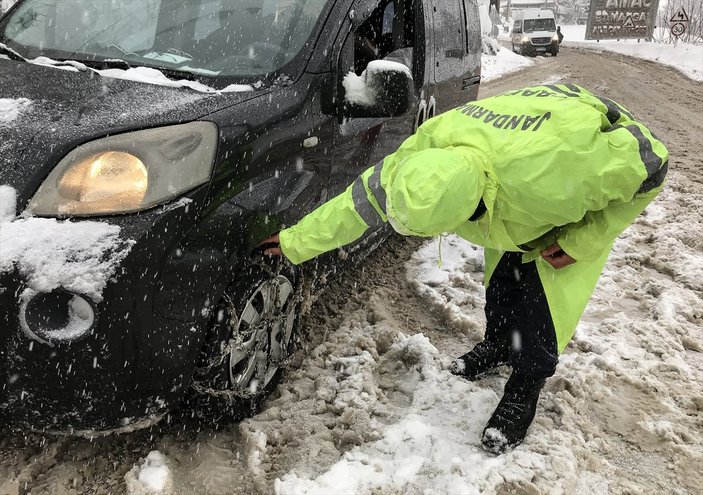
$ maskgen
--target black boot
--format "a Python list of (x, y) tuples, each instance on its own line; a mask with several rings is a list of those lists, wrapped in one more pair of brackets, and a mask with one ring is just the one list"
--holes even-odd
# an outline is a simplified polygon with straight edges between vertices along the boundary
[(488, 422), (483, 432), (481, 442), (484, 450), (497, 454), (503, 453), (521, 443), (525, 437), (528, 429), (534, 418), (540, 392), (544, 385), (546, 379), (542, 377), (537, 378), (513, 372), (505, 386), (503, 397)]
[(456, 359), (452, 363), (450, 370), (451, 373), (465, 378), (471, 381), (478, 379), (483, 375), (497, 367), (508, 362), (510, 351), (509, 345), (500, 343), (490, 342), (485, 340), (478, 343), (472, 350)]

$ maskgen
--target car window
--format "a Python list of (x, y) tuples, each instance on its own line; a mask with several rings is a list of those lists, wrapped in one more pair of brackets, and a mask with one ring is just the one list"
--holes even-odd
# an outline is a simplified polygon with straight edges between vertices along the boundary
[(412, 2), (403, 0), (385, 0), (378, 3), (367, 18), (354, 32), (354, 69), (357, 74), (361, 74), (371, 60), (383, 59), (400, 62), (412, 69), (413, 66), (414, 26), (414, 10)]
[(532, 19), (524, 20), (524, 32), (545, 31), (555, 31), (556, 27), (554, 19), (550, 18), (545, 18), (543, 19)]
[(311, 0), (304, 2), (293, 0), (25, 0), (6, 22), (0, 40), (14, 46), (27, 48), (58, 59), (105, 59), (118, 58), (134, 64), (192, 71), (201, 74), (228, 76), (248, 76), (271, 73), (288, 63), (299, 53), (309, 38), (328, 0)]

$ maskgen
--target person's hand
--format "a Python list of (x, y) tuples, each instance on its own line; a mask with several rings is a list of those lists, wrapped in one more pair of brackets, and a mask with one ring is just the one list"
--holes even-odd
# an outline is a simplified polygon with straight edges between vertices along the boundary
[(540, 252), (541, 256), (555, 269), (561, 269), (576, 262), (576, 260), (570, 256), (562, 249), (558, 243), (555, 243)]
[(261, 242), (257, 247), (262, 250), (263, 254), (269, 256), (281, 256), (283, 255), (282, 251), (280, 247), (280, 242), (279, 233), (275, 233)]

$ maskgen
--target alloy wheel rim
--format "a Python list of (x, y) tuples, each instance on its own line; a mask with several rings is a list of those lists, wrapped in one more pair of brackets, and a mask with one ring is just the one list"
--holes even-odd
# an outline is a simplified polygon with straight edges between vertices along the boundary
[(251, 397), (260, 394), (270, 382), (287, 356), (290, 341), (295, 320), (295, 307), (293, 303), (294, 289), (292, 283), (285, 276), (280, 275), (259, 285), (247, 301), (242, 312), (232, 326), (233, 331), (230, 343), (229, 371), (231, 387), (235, 394), (242, 397)]

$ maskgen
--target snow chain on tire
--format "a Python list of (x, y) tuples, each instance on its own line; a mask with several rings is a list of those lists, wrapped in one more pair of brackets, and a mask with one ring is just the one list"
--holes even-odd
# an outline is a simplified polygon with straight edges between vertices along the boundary
[[(199, 372), (208, 375), (213, 368), (222, 366), (237, 344), (235, 335), (231, 335), (226, 346), (222, 347), (219, 355), (215, 356), (204, 366), (198, 368)], [(282, 260), (275, 263), (275, 270), (260, 257), (251, 259), (251, 266), (259, 268), (270, 277), (274, 285), (278, 290), (279, 284), (278, 278), (283, 266)], [(196, 381), (191, 382), (191, 388), (200, 394), (230, 399), (242, 399), (231, 390), (223, 390), (205, 387)], [(236, 310), (235, 303), (230, 295), (225, 292), (223, 296), (229, 310), (230, 319), (227, 323), (229, 328), (233, 328), (236, 322), (231, 319), (239, 316)], [(303, 300), (303, 271), (299, 275), (300, 280), (295, 285), (295, 290), (291, 303), (297, 307)], [(284, 368), (290, 362), (293, 352), (288, 352), (279, 362), (271, 362), (279, 368)], [(273, 318), (265, 318), (256, 326), (252, 328), (254, 332), (273, 320)], [(276, 289), (276, 299), (281, 295)], [(283, 319), (283, 315), (279, 314), (276, 318)], [(294, 333), (290, 338), (296, 338)]]

